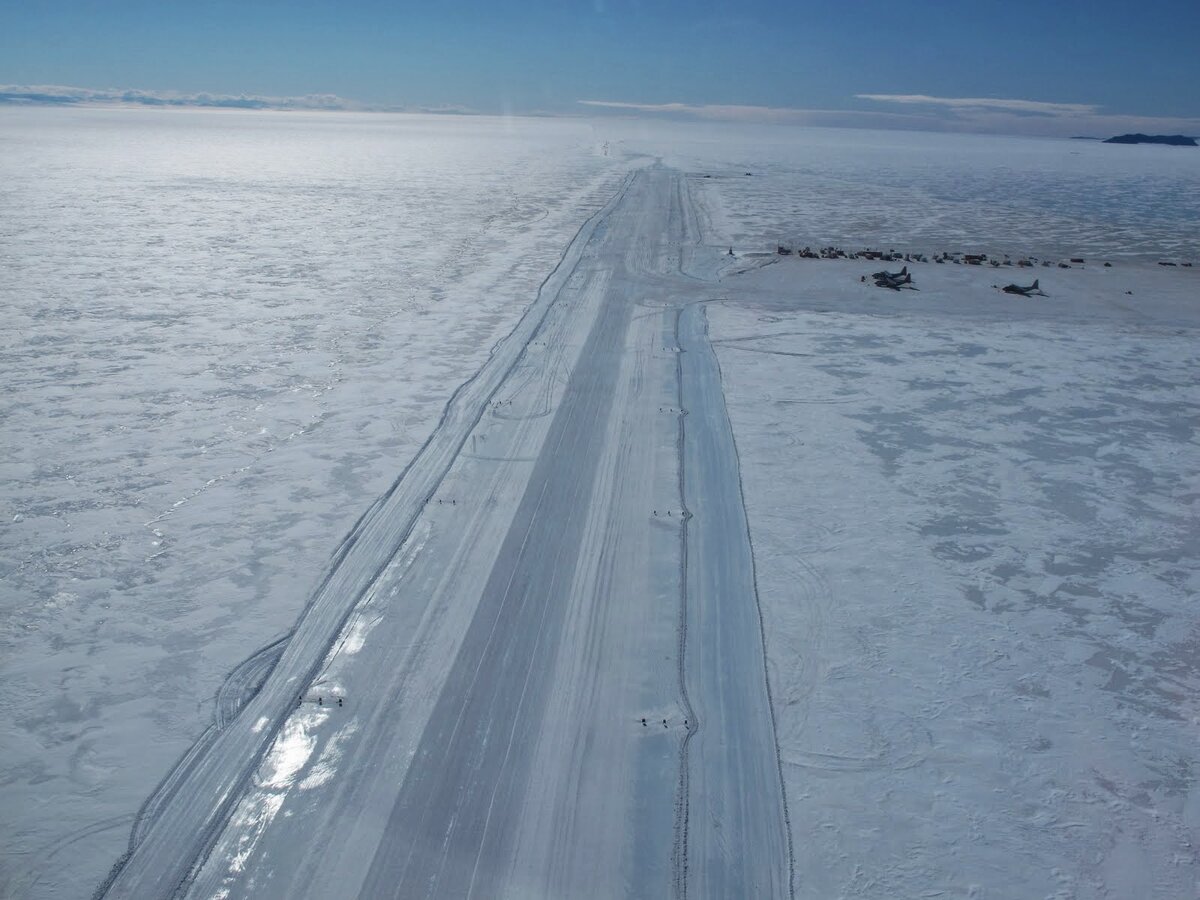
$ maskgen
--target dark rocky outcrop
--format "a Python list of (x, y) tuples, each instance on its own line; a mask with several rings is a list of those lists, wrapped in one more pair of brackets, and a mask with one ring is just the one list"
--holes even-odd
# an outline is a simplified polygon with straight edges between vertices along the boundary
[(1181, 135), (1149, 135), (1137, 133), (1138, 134), (1126, 134), (1113, 137), (1102, 142), (1106, 143), (1129, 144), (1159, 144), (1175, 146), (1198, 146), (1194, 138)]

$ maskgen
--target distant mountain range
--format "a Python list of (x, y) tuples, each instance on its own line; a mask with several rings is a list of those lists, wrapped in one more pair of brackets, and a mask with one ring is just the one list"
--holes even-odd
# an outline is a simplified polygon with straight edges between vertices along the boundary
[(1116, 136), (1103, 141), (1103, 143), (1124, 144), (1157, 144), (1175, 146), (1187, 146), (1194, 147), (1198, 146), (1196, 139), (1191, 137), (1180, 135), (1149, 135), (1136, 133)]
[(292, 97), (243, 94), (238, 95), (130, 89), (109, 89), (101, 90), (59, 85), (0, 85), (0, 106), (106, 106), (270, 110), (373, 111), (468, 115), (475, 114), (474, 110), (456, 106), (395, 106), (371, 105), (330, 94), (318, 94)]
[(170, 107), (199, 107), (245, 109), (344, 110), (360, 108), (362, 105), (334, 95), (312, 95), (300, 97), (273, 97), (247, 94), (235, 95), (109, 89), (99, 90), (56, 85), (0, 85), (0, 105), (116, 105)]

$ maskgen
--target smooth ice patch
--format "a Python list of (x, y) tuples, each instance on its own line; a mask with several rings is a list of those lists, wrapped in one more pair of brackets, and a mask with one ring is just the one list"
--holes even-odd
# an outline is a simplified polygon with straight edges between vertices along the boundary
[(315, 711), (302, 710), (288, 719), (263, 763), (259, 783), (264, 788), (285, 791), (293, 784), (298, 773), (304, 768), (316, 745), (316, 737), (312, 731), (328, 718), (328, 713), (319, 708)]
[(300, 790), (310, 790), (326, 783), (336, 774), (337, 765), (343, 753), (345, 742), (359, 730), (356, 722), (350, 722), (330, 738), (318, 759), (313, 765), (307, 775), (299, 784)]

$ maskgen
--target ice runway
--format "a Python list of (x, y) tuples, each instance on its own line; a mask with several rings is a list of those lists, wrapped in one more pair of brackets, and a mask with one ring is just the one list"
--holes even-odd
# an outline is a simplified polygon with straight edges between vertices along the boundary
[(789, 841), (737, 461), (716, 365), (705, 335), (702, 301), (714, 299), (692, 261), (697, 238), (688, 193), (680, 173), (657, 165), (633, 174), (617, 197), (584, 226), (520, 323), (476, 376), (454, 395), (437, 430), (403, 475), (348, 536), (265, 686), (176, 776), (133, 852), (107, 888), (109, 897), (337, 897), (787, 896), (791, 890)]

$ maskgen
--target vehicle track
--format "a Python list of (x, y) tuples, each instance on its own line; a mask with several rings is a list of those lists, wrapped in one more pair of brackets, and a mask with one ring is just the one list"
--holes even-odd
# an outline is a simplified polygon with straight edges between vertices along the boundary
[(261, 649), (234, 669), (219, 688), (216, 698), (215, 723), (216, 730), (223, 730), (233, 721), (244, 707), (258, 692), (283, 653), (291, 636), (291, 632)]
[(678, 486), (679, 503), (684, 514), (680, 529), (680, 577), (682, 585), (679, 608), (677, 674), (681, 704), (686, 713), (687, 730), (679, 751), (679, 783), (677, 789), (675, 833), (672, 863), (674, 875), (673, 884), (675, 896), (681, 900), (687, 896), (687, 863), (689, 800), (689, 746), (700, 725), (690, 700), (686, 667), (688, 624), (688, 523), (692, 515), (686, 506), (686, 455), (684, 451), (686, 436), (685, 418), (687, 414), (683, 396), (683, 368), (680, 326), (683, 308), (675, 311), (673, 326), (676, 356), (676, 380), (678, 415), (677, 453), (679, 461)]

